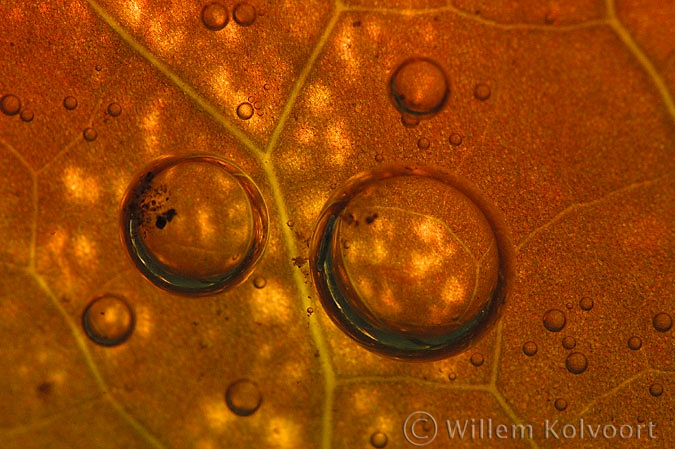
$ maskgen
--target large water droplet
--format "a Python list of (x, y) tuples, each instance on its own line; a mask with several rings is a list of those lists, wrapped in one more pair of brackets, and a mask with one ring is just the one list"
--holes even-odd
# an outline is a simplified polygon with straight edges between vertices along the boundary
[(218, 2), (213, 2), (204, 6), (202, 10), (202, 21), (207, 28), (213, 31), (218, 31), (223, 29), (227, 24), (229, 20), (229, 13), (226, 7), (222, 4)]
[(377, 431), (371, 435), (370, 441), (372, 446), (379, 449), (386, 447), (386, 446), (388, 442), (388, 438), (386, 434), (380, 431)]
[(247, 379), (241, 379), (234, 382), (227, 388), (226, 395), (226, 402), (229, 408), (236, 414), (240, 416), (247, 416), (251, 415), (260, 407), (262, 400), (262, 395), (257, 385), (253, 382)]
[(587, 368), (588, 364), (586, 356), (583, 354), (578, 352), (574, 352), (569, 355), (566, 360), (566, 366), (569, 372), (575, 374), (579, 374), (584, 372)]
[(0, 100), (0, 109), (5, 115), (12, 116), (18, 114), (21, 108), (21, 103), (20, 99), (16, 96), (12, 94), (8, 94), (3, 96)]
[(68, 110), (73, 110), (77, 107), (78, 103), (76, 98), (72, 96), (69, 96), (64, 99), (63, 103), (64, 107)]
[(326, 312), (342, 330), (368, 349), (394, 357), (406, 359), (440, 358), (463, 351), (493, 323), (506, 296), (512, 275), (512, 252), (496, 209), (467, 182), (457, 177), (429, 168), (389, 167), (356, 175), (331, 197), (321, 215), (312, 239), (311, 264), (313, 279)]
[(242, 170), (231, 162), (211, 156), (193, 156), (184, 158), (170, 157), (161, 159), (148, 168), (130, 187), (123, 200), (121, 221), (124, 242), (136, 266), (151, 281), (159, 287), (179, 293), (198, 295), (213, 294), (242, 282), (249, 276), (263, 252), (268, 236), (268, 219), (267, 210), (258, 188)]
[(243, 2), (236, 5), (233, 10), (233, 17), (236, 23), (242, 26), (249, 26), (253, 24), (257, 16), (256, 11), (254, 6), (248, 3)]
[(532, 341), (528, 341), (523, 344), (522, 349), (524, 354), (530, 357), (531, 357), (537, 354), (538, 348), (536, 343)]
[(672, 318), (669, 314), (661, 312), (655, 315), (652, 321), (655, 329), (660, 332), (666, 332), (671, 329), (673, 322)]
[(642, 340), (637, 336), (631, 336), (628, 340), (628, 347), (632, 350), (639, 350), (642, 346)]
[(252, 104), (248, 102), (242, 102), (237, 108), (236, 112), (238, 117), (243, 120), (247, 120), (251, 118), (252, 117), (254, 113), (254, 109)]
[(84, 311), (82, 319), (83, 328), (91, 340), (100, 345), (107, 346), (113, 346), (121, 344), (129, 338), (133, 331), (134, 325), (134, 316), (131, 309), (125, 300), (120, 297), (113, 295), (106, 295), (97, 298), (90, 302)]
[(562, 330), (566, 323), (565, 313), (557, 309), (551, 309), (544, 314), (543, 321), (544, 327), (548, 330), (552, 332), (558, 332)]
[(428, 58), (410, 58), (396, 68), (390, 80), (390, 92), (396, 107), (404, 114), (419, 116), (431, 115), (439, 111), (445, 103), (449, 95), (449, 86), (445, 73), (437, 63)]

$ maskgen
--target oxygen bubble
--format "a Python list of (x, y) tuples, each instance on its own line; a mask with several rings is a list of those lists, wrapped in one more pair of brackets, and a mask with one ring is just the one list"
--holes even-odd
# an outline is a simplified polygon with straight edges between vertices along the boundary
[(448, 374), (448, 379), (451, 381), (455, 381), (457, 377), (456, 374), (457, 373), (452, 373)]
[(475, 86), (474, 90), (474, 94), (475, 98), (481, 101), (484, 101), (488, 99), (491, 95), (491, 90), (489, 86), (485, 84), (481, 83), (480, 83)]
[(399, 359), (438, 359), (462, 352), (477, 340), (494, 322), (509, 292), (512, 279), (512, 251), (497, 209), (480, 195), (470, 183), (456, 176), (433, 168), (390, 166), (356, 175), (334, 193), (323, 209), (313, 235), (310, 252), (312, 276), (323, 306), (336, 325), (367, 349)]
[(471, 364), (477, 367), (482, 366), (484, 362), (484, 358), (482, 354), (478, 353), (473, 353), (470, 359)]
[(0, 100), (0, 109), (5, 115), (12, 116), (18, 114), (21, 108), (21, 103), (20, 99), (16, 96), (11, 94), (8, 94), (3, 96)]
[(653, 318), (652, 322), (655, 329), (660, 332), (666, 332), (671, 329), (673, 322), (672, 318), (669, 314), (661, 312), (655, 315)]
[(241, 379), (234, 382), (227, 388), (226, 395), (226, 402), (229, 408), (236, 414), (240, 416), (250, 416), (259, 408), (262, 401), (262, 396), (258, 387), (254, 382), (246, 379)]
[(551, 309), (544, 314), (543, 321), (544, 327), (548, 330), (552, 332), (557, 332), (561, 331), (564, 327), (566, 323), (566, 318), (564, 312), (557, 309)]
[(654, 383), (649, 387), (649, 391), (652, 396), (657, 397), (661, 396), (663, 392), (663, 387), (662, 385), (658, 383)]
[(239, 3), (234, 7), (233, 12), (233, 17), (235, 22), (240, 25), (245, 27), (253, 24), (256, 19), (256, 11), (254, 6), (248, 3)]
[(30, 110), (22, 110), (20, 114), (20, 117), (22, 121), (27, 122), (31, 122), (34, 118), (34, 113)]
[(576, 340), (573, 338), (575, 337), (567, 336), (563, 338), (562, 342), (562, 346), (566, 349), (573, 349), (576, 345)]
[(588, 297), (584, 297), (580, 299), (579, 304), (580, 308), (585, 311), (588, 311), (592, 309), (594, 305), (594, 302), (592, 298)]
[(461, 135), (457, 133), (452, 133), (449, 137), (449, 143), (453, 146), (457, 146), (461, 145), (462, 141), (463, 140)]
[(403, 114), (401, 117), (401, 121), (403, 125), (407, 128), (412, 128), (416, 127), (419, 123), (420, 121), (418, 117), (407, 114)]
[(395, 105), (402, 113), (417, 116), (426, 116), (438, 112), (444, 105), (449, 95), (449, 86), (445, 73), (437, 63), (427, 58), (416, 57), (408, 59), (398, 66), (392, 75), (390, 81), (390, 93)]
[(417, 143), (419, 149), (421, 150), (425, 150), (429, 148), (430, 146), (430, 141), (426, 138), (420, 138)]
[(566, 366), (569, 372), (576, 374), (580, 374), (584, 372), (587, 368), (588, 364), (586, 356), (583, 354), (578, 352), (574, 352), (569, 355), (566, 360)]
[(72, 96), (68, 96), (64, 99), (63, 103), (64, 107), (68, 110), (73, 110), (77, 107), (78, 103), (76, 98)]
[(381, 153), (377, 153), (375, 156), (375, 161), (379, 163), (383, 162), (384, 161), (384, 157)]
[(213, 2), (204, 6), (202, 10), (202, 21), (206, 28), (213, 31), (218, 31), (223, 29), (227, 24), (229, 20), (229, 12), (225, 6), (218, 2)]
[(264, 250), (268, 234), (268, 216), (266, 206), (258, 189), (250, 178), (235, 164), (213, 156), (164, 157), (146, 169), (132, 184), (125, 195), (122, 205), (121, 223), (123, 240), (133, 261), (146, 278), (161, 288), (178, 293), (192, 295), (214, 294), (243, 282), (253, 270)]
[(107, 111), (110, 116), (115, 117), (119, 116), (121, 114), (122, 110), (121, 106), (117, 103), (112, 102), (108, 106)]
[(556, 399), (554, 403), (554, 407), (559, 411), (564, 411), (568, 406), (568, 404), (566, 400), (561, 398), (557, 399)]
[(631, 336), (628, 340), (628, 347), (632, 350), (639, 350), (642, 346), (642, 341), (639, 337), (635, 336)]
[(531, 341), (530, 341), (523, 343), (522, 349), (524, 354), (530, 357), (531, 357), (537, 354), (538, 348), (535, 342)]
[(85, 331), (91, 340), (100, 345), (105, 346), (113, 346), (121, 344), (131, 336), (134, 326), (134, 317), (133, 312), (125, 300), (120, 297), (113, 295), (106, 295), (94, 299), (85, 309), (82, 318), (82, 324)]
[(252, 117), (254, 113), (254, 109), (252, 104), (247, 102), (242, 102), (237, 108), (236, 112), (238, 117), (243, 120), (247, 120), (251, 118)]
[(265, 278), (262, 276), (257, 276), (253, 279), (253, 283), (256, 288), (261, 289), (265, 287), (267, 282)]
[(379, 449), (386, 447), (386, 446), (388, 442), (388, 438), (386, 434), (380, 431), (379, 431), (372, 434), (370, 440), (372, 446)]
[(96, 140), (97, 136), (97, 132), (95, 129), (91, 128), (86, 128), (83, 133), (83, 135), (84, 139), (88, 141), (92, 141)]

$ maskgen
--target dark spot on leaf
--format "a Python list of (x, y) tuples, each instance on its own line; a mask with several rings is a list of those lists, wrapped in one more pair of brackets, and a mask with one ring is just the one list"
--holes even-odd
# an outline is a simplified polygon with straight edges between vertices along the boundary
[(47, 395), (51, 393), (53, 389), (53, 384), (45, 381), (38, 385), (37, 390), (39, 394), (43, 395)]
[(155, 226), (159, 229), (164, 229), (167, 223), (167, 221), (165, 217), (161, 215), (160, 215), (156, 217), (156, 219)]

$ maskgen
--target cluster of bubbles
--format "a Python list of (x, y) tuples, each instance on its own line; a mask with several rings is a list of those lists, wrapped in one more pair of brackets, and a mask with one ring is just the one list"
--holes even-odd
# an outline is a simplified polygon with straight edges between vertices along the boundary
[(18, 114), (23, 122), (30, 122), (34, 119), (34, 114), (31, 110), (27, 109), (22, 109), (22, 104), (20, 99), (16, 95), (10, 94), (5, 94), (0, 100), (0, 111), (8, 116), (14, 116)]
[[(226, 6), (219, 2), (213, 2), (204, 6), (201, 15), (204, 26), (211, 31), (221, 31), (229, 22), (229, 12)], [(243, 27), (247, 27), (253, 24), (258, 16), (254, 6), (246, 2), (242, 2), (235, 5), (232, 12), (232, 17), (235, 23)]]

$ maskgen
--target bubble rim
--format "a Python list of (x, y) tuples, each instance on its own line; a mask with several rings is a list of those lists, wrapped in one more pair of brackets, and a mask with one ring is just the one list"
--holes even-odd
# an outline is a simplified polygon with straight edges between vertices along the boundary
[[(133, 263), (143, 276), (156, 286), (166, 291), (186, 296), (212, 296), (239, 285), (246, 281), (253, 272), (264, 254), (269, 238), (269, 216), (267, 207), (260, 190), (252, 179), (243, 169), (233, 162), (213, 154), (197, 154), (185, 156), (164, 156), (149, 164), (133, 178), (123, 197), (120, 208), (120, 228), (122, 241)], [(249, 202), (253, 222), (250, 246), (246, 255), (240, 263), (223, 275), (204, 279), (194, 279), (179, 275), (151, 256), (140, 234), (136, 208), (130, 206), (141, 198), (143, 188), (148, 182), (143, 180), (152, 174), (152, 179), (159, 173), (185, 161), (196, 161), (216, 164), (235, 178), (246, 195)], [(147, 256), (142, 258), (139, 254)]]
[[(515, 251), (506, 223), (497, 207), (487, 200), (470, 181), (446, 170), (427, 166), (391, 165), (371, 170), (363, 171), (349, 178), (344, 185), (332, 194), (319, 215), (310, 243), (310, 268), (312, 280), (323, 308), (333, 323), (358, 344), (374, 353), (396, 359), (410, 361), (431, 361), (446, 358), (463, 352), (484, 336), (493, 327), (512, 292), (515, 276)], [(349, 302), (331, 272), (331, 251), (334, 231), (339, 215), (353, 198), (374, 182), (401, 176), (407, 176), (431, 178), (453, 187), (472, 201), (484, 215), (494, 233), (499, 259), (499, 271), (497, 285), (488, 304), (462, 327), (440, 337), (418, 338), (413, 339), (397, 333), (382, 331), (381, 335), (399, 343), (404, 339), (411, 347), (403, 348), (385, 343), (368, 334), (376, 326), (364, 316), (345, 316), (345, 306), (336, 295), (341, 294), (344, 304)], [(370, 326), (364, 332), (363, 323)]]
[[(109, 347), (113, 347), (121, 345), (129, 339), (135, 330), (136, 322), (135, 312), (129, 303), (122, 296), (115, 294), (100, 294), (89, 301), (82, 314), (82, 318), (81, 318), (83, 329), (89, 339), (100, 346)], [(131, 320), (128, 330), (118, 338), (113, 340), (103, 339), (95, 335), (87, 319), (87, 317), (92, 306), (98, 301), (104, 298), (114, 298), (122, 302), (126, 306), (129, 311)]]

